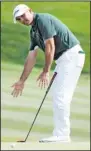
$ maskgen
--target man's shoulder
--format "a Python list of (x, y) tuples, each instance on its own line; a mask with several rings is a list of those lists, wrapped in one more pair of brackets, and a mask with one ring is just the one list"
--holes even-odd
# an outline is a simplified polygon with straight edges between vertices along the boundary
[(38, 13), (37, 16), (38, 16), (38, 20), (41, 20), (39, 21), (44, 20), (51, 17), (52, 15), (48, 13)]
[(47, 13), (38, 13), (37, 16), (38, 14), (38, 19), (39, 23), (46, 24), (48, 24), (48, 22), (54, 23), (55, 25), (55, 21), (57, 23), (62, 23), (62, 21), (55, 16), (55, 15)]
[(40, 17), (46, 17), (52, 15), (49, 13), (38, 13), (36, 14)]
[(49, 20), (53, 19), (51, 18), (51, 14), (47, 13), (38, 13), (37, 15), (38, 17), (37, 22), (39, 26), (41, 25), (45, 26), (43, 25), (49, 24), (47, 23), (51, 21)]

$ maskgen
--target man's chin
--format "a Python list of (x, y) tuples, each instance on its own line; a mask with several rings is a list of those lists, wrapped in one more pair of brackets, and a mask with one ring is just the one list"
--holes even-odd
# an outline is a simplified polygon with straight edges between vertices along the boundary
[(28, 21), (24, 24), (28, 26), (31, 25), (32, 25), (33, 22), (30, 22)]
[(23, 23), (24, 25), (29, 26), (31, 24), (27, 23)]

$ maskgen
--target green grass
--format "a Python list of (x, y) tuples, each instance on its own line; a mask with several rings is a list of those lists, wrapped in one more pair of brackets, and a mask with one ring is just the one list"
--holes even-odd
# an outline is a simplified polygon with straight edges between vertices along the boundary
[[(76, 36), (80, 41), (83, 48), (86, 54), (86, 59), (84, 67), (83, 72), (89, 72), (90, 70), (90, 46), (90, 7), (89, 2), (23, 2), (28, 5), (36, 12), (47, 12), (52, 14), (56, 16), (66, 24)], [(30, 41), (29, 40), (29, 31), (30, 27), (21, 26), (20, 24), (13, 24), (13, 19), (12, 12), (14, 7), (21, 2), (2, 2), (1, 7), (1, 36), (2, 34), (1, 41), (1, 54), (2, 60), (6, 62), (6, 61), (17, 64), (23, 64), (29, 50)], [(38, 56), (36, 66), (38, 67), (42, 67), (44, 63), (44, 56), (42, 52), (40, 50)], [(53, 66), (54, 68), (54, 63)]]
[[(19, 77), (23, 67), (22, 65), (18, 65), (7, 63), (7, 64), (2, 62), (1, 67), (1, 119), (1, 129), (2, 127), (1, 134), (1, 140), (4, 141), (9, 142), (14, 141), (19, 138), (26, 134), (34, 117), (46, 90), (44, 89), (42, 90), (38, 88), (35, 81), (37, 77), (40, 72), (38, 68), (35, 68), (29, 78), (27, 79), (25, 88), (22, 96), (17, 98), (13, 98), (11, 95), (12, 90), (11, 86), (18, 78)], [(89, 141), (90, 136), (90, 94), (89, 92), (90, 88), (89, 86), (90, 78), (88, 74), (82, 74), (80, 78), (75, 92), (74, 95), (71, 108), (71, 134), (72, 140), (83, 141)], [(42, 107), (34, 126), (32, 130), (32, 135), (30, 135), (29, 140), (32, 138), (34, 140), (38, 139), (41, 137), (45, 137), (45, 134), (46, 135), (50, 136), (52, 132), (53, 128), (53, 117), (52, 106), (52, 102), (50, 94), (49, 93)], [(51, 74), (52, 76), (52, 71)]]
[[(60, 143), (62, 144), (58, 143), (40, 143), (36, 140), (35, 142), (33, 141), (25, 143), (15, 143), (13, 140), (13, 143), (11, 144), (12, 143), (2, 143), (1, 145), (1, 149), (6, 150), (4, 149), (13, 150), (21, 150), (21, 148), (25, 150), (90, 150), (90, 142), (79, 142), (73, 143), (75, 142), (69, 143)], [(15, 144), (14, 147), (11, 147), (11, 145), (14, 144)]]

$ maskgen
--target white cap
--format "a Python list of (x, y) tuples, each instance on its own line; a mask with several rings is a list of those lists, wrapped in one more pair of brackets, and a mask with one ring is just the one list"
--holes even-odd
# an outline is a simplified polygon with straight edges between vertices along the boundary
[(16, 6), (13, 11), (13, 15), (14, 23), (16, 23), (16, 17), (23, 15), (26, 11), (30, 9), (27, 5), (23, 4), (20, 4)]

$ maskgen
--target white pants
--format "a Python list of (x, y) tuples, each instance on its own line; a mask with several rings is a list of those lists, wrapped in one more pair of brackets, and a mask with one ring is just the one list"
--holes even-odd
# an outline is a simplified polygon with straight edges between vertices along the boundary
[(75, 46), (64, 53), (63, 54), (57, 61), (56, 59), (56, 67), (54, 73), (56, 70), (57, 74), (57, 75), (54, 81), (51, 89), (53, 101), (53, 106), (54, 122), (54, 126), (53, 135), (56, 136), (69, 137), (70, 135), (70, 106), (73, 94), (77, 84), (77, 82), (81, 73), (82, 69), (84, 65), (85, 58), (85, 54), (83, 53), (79, 53), (79, 51), (82, 51), (82, 47), (81, 49), (80, 45), (77, 45)]

